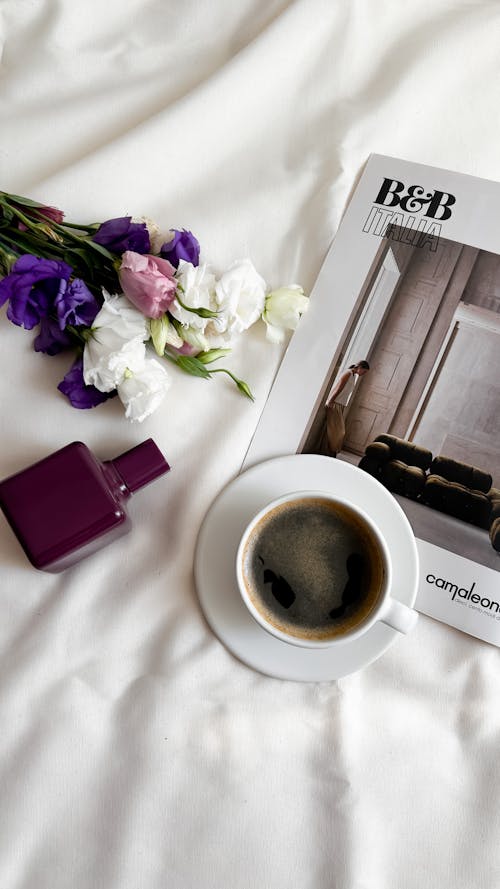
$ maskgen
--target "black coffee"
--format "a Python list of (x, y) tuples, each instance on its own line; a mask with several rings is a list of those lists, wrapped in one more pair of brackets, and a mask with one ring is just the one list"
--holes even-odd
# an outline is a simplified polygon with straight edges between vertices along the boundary
[(369, 526), (349, 507), (318, 497), (308, 497), (276, 506), (257, 524), (245, 546), (243, 554), (243, 573), (248, 594), (259, 613), (273, 626), (288, 634), (312, 640), (324, 640), (344, 634), (360, 625), (369, 615), (379, 600), (385, 577), (384, 560), (378, 543)]

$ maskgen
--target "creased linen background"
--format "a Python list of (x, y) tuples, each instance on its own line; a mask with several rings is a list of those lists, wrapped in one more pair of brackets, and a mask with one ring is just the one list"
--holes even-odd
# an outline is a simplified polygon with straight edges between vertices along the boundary
[[(378, 662), (337, 683), (286, 683), (254, 673), (230, 656), (206, 627), (195, 596), (191, 564), (198, 527), (215, 494), (237, 473), (283, 353), (254, 329), (236, 344), (229, 366), (255, 390), (253, 406), (220, 379), (207, 383), (177, 374), (164, 406), (141, 426), (128, 425), (114, 401), (91, 412), (74, 412), (54, 388), (68, 368), (68, 357), (49, 358), (32, 352), (33, 335), (1, 318), (0, 329), (2, 416), (1, 478), (75, 439), (84, 439), (104, 460), (152, 435), (174, 467), (168, 477), (136, 495), (131, 504), (135, 532), (67, 573), (54, 576), (31, 570), (3, 518), (0, 524), (1, 595), (0, 692), (0, 886), (4, 889), (189, 889), (284, 889), (293, 886), (315, 889), (419, 889), (423, 886), (495, 889), (500, 885), (498, 748), (500, 737), (499, 651), (424, 617), (412, 637), (397, 642)], [(298, 281), (310, 291), (340, 219), (354, 181), (370, 151), (389, 154), (500, 180), (499, 66), (500, 6), (495, 2), (329, 0), (177, 2), (155, 0), (32, 0), (1, 2), (1, 187), (61, 206), (71, 220), (93, 221), (127, 213), (152, 217), (163, 227), (191, 228), (218, 269), (248, 254), (270, 285)]]

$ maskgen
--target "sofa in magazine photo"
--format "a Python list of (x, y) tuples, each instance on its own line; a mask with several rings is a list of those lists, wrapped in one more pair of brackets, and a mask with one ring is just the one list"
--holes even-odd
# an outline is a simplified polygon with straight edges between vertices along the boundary
[(500, 553), (500, 490), (492, 486), (492, 475), (482, 469), (453, 459), (444, 455), (433, 456), (431, 452), (424, 447), (389, 434), (381, 434), (368, 444), (358, 466), (376, 478), (393, 493), (409, 499), (459, 520), (485, 530), (495, 551)]

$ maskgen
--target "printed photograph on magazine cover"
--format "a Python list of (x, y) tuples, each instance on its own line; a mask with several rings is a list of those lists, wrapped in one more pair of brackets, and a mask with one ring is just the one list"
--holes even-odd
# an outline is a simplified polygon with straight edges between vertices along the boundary
[(344, 331), (339, 358), (325, 388), (325, 396), (317, 410), (301, 450), (348, 461), (374, 476), (398, 499), (417, 537), (497, 571), (500, 565), (500, 255), (439, 237), (428, 250), (415, 240), (415, 232), (389, 227), (362, 287), (348, 328)]

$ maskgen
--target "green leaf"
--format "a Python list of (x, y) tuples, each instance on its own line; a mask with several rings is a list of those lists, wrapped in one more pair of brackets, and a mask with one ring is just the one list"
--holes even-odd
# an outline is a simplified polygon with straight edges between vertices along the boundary
[(2, 207), (0, 221), (0, 226), (7, 226), (11, 223), (14, 218), (14, 213), (7, 205), (3, 205)]
[(81, 223), (71, 223), (66, 220), (60, 224), (64, 229), (73, 229), (81, 232), (92, 233), (96, 233), (102, 223), (79, 224)]
[(22, 206), (25, 206), (33, 208), (41, 208), (45, 206), (45, 205), (28, 198), (9, 193), (4, 192), (0, 192), (0, 197), (6, 197), (7, 201), (11, 201)]
[(82, 240), (84, 244), (92, 250), (97, 252), (112, 262), (114, 262), (116, 258), (116, 255), (112, 253), (103, 246), (89, 238), (83, 238)]
[(65, 257), (69, 264), (75, 264), (75, 258), (81, 262), (90, 272), (91, 268), (91, 264), (90, 259), (85, 249), (77, 247), (67, 247), (65, 253)]
[(225, 368), (211, 369), (209, 372), (199, 356), (175, 356), (165, 351), (165, 356), (185, 372), (195, 376), (207, 379), (211, 378), (214, 373), (225, 373), (232, 379), (241, 393), (246, 397), (253, 401), (254, 397), (247, 383), (235, 376), (232, 372)]
[(206, 379), (210, 378), (211, 374), (205, 367), (196, 357), (188, 356), (178, 356), (172, 360), (185, 372), (191, 375)]
[(90, 328), (80, 328), (73, 325), (66, 325), (65, 331), (72, 336), (79, 342), (84, 345), (89, 338), (90, 334)]

